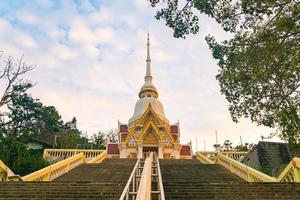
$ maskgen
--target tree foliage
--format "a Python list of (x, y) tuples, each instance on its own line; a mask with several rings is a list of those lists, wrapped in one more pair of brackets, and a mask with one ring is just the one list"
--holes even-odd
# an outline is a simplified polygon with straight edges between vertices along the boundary
[(42, 153), (34, 152), (27, 148), (26, 143), (30, 138), (48, 144), (54, 144), (54, 138), (57, 137), (58, 148), (76, 148), (76, 145), (83, 143), (86, 139), (81, 134), (77, 127), (77, 121), (75, 116), (71, 121), (64, 123), (59, 113), (54, 106), (46, 106), (41, 103), (39, 99), (34, 98), (24, 91), (20, 92), (19, 88), (23, 86), (15, 85), (12, 92), (10, 94), (10, 101), (6, 103), (7, 111), (2, 113), (0, 117), (0, 159), (4, 161), (15, 173), (24, 175), (44, 167), (48, 164), (43, 158)]
[[(213, 56), (218, 61), (219, 71), (216, 77), (220, 84), (221, 88), (221, 93), (225, 95), (229, 104), (229, 108), (233, 121), (237, 122), (242, 117), (248, 117), (257, 124), (275, 128), (277, 133), (292, 146), (300, 143), (300, 40), (300, 2), (295, 0), (239, 0), (235, 1), (231, 0), (188, 0), (181, 7), (178, 0), (168, 0), (162, 1), (163, 8), (157, 12), (156, 18), (161, 19), (166, 21), (166, 25), (174, 29), (174, 36), (184, 38), (191, 33), (196, 34), (199, 29), (199, 14), (204, 14), (216, 20), (222, 27), (226, 31), (233, 32), (233, 38), (219, 43), (213, 36), (208, 35), (206, 39)], [(157, 6), (160, 0), (149, 0), (152, 6)]]
[(49, 163), (45, 160), (44, 160), (42, 155), (38, 154), (33, 154), (29, 151), (24, 143), (19, 140), (15, 138), (4, 138), (0, 139), (0, 159), (5, 162), (6, 165), (10, 167), (10, 168), (13, 172), (22, 176), (26, 175), (34, 171), (36, 171), (42, 168), (47, 166)]
[(223, 148), (224, 151), (232, 151), (233, 147), (232, 146), (232, 142), (231, 141), (227, 139), (227, 140), (224, 141)]
[(106, 134), (104, 132), (100, 131), (99, 130), (97, 134), (93, 134), (92, 139), (93, 146), (98, 149), (105, 149), (106, 143)]
[(243, 143), (245, 144), (240, 144), (234, 147), (234, 151), (242, 151), (247, 152), (253, 149), (255, 145), (256, 144), (250, 143)]
[(31, 96), (26, 93), (18, 94), (14, 95), (14, 91), (11, 96), (11, 101), (7, 104), (8, 110), (6, 114), (8, 120), (4, 124), (4, 128), (5, 132), (8, 137), (18, 137), (23, 135), (28, 136), (36, 134), (52, 132), (59, 132), (62, 127), (62, 121), (60, 116), (55, 107), (51, 106), (45, 106), (37, 99), (32, 98)]
[[(0, 101), (0, 157), (16, 174), (24, 175), (44, 167), (49, 164), (42, 158), (42, 153), (28, 149), (26, 142), (30, 140), (39, 141), (45, 144), (52, 145), (56, 148), (104, 148), (106, 135), (98, 133), (90, 143), (87, 136), (83, 136), (81, 131), (77, 128), (77, 120), (74, 116), (71, 121), (64, 122), (59, 113), (54, 106), (46, 106), (38, 99), (31, 96), (26, 91), (34, 85), (29, 81), (24, 81), (22, 77), (24, 74), (33, 69), (33, 67), (23, 62), (23, 56), (19, 61), (10, 57), (2, 61), (5, 64), (0, 65), (0, 89), (4, 88)], [(109, 135), (113, 140), (115, 136), (112, 130)]]

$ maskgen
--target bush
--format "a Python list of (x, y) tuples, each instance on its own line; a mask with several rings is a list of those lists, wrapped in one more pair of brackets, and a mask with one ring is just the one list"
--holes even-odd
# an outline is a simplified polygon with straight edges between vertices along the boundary
[(36, 153), (30, 153), (25, 144), (15, 139), (9, 139), (5, 138), (0, 141), (0, 159), (16, 174), (23, 176), (40, 169), (49, 165), (49, 163), (43, 158), (42, 154)]

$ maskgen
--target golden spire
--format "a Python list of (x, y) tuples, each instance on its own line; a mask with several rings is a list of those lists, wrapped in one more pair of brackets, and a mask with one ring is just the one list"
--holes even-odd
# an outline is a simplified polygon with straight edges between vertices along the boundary
[(150, 51), (150, 47), (149, 36), (149, 32), (147, 35), (147, 55), (146, 64), (147, 62), (146, 74), (145, 79), (147, 78), (151, 78), (152, 80), (151, 70), (151, 66)]
[(158, 94), (156, 88), (153, 84), (152, 82), (151, 67), (150, 50), (150, 45), (149, 36), (149, 32), (147, 35), (147, 50), (146, 67), (146, 71), (145, 82), (141, 89), (139, 93), (139, 97), (141, 98), (145, 96), (146, 94), (148, 97), (152, 97), (157, 98), (158, 96)]

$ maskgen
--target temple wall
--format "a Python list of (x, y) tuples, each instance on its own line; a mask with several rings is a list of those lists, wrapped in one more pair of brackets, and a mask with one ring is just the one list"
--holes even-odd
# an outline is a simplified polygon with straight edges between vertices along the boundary
[(137, 156), (138, 152), (136, 148), (123, 148), (125, 149), (120, 149), (120, 158), (137, 158)]

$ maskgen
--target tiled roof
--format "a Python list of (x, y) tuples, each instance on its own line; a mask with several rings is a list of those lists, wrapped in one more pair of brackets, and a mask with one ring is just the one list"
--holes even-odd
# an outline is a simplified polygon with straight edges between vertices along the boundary
[(128, 126), (126, 124), (122, 124), (121, 126), (120, 124), (120, 132), (128, 132)]
[(186, 145), (183, 145), (180, 152), (180, 155), (191, 155), (190, 146)]
[(171, 132), (172, 134), (177, 133), (179, 133), (179, 130), (177, 125), (172, 125), (170, 126)]
[(113, 143), (107, 145), (107, 150), (108, 154), (119, 154), (119, 150), (118, 145), (119, 144)]

